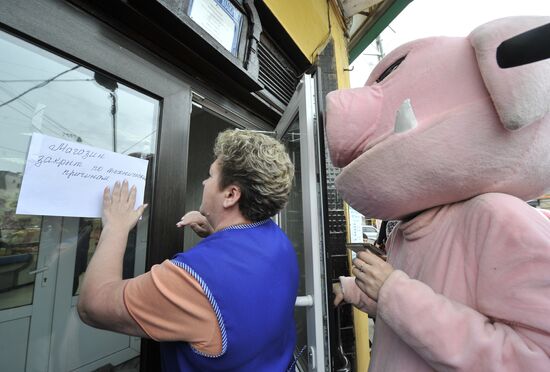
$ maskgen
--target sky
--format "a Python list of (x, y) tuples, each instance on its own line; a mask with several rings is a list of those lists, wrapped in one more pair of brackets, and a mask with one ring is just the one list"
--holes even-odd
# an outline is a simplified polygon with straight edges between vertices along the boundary
[[(550, 1), (546, 0), (413, 0), (400, 14), (381, 35), (383, 48), (383, 52), (387, 54), (403, 43), (420, 38), (431, 36), (466, 36), (476, 27), (491, 20), (508, 16), (521, 15), (543, 15), (550, 16)], [(377, 51), (373, 44), (351, 64), (350, 81), (352, 87), (358, 87), (363, 86), (370, 72), (379, 59), (375, 55)]]

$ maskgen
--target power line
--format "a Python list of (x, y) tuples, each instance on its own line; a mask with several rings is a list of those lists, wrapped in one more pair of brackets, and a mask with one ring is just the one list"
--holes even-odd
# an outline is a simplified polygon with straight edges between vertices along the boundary
[(79, 65), (74, 66), (74, 67), (60, 73), (49, 79), (45, 80), (39, 84), (36, 85), (28, 89), (20, 94), (9, 100), (1, 104), (0, 103), (0, 107), (2, 107), (18, 99), (33, 90), (43, 87), (53, 81), (58, 77), (76, 69), (80, 67), (80, 65)]
[[(60, 76), (81, 67), (79, 64), (74, 67), (62, 72), (47, 80), (25, 80), (21, 79), (17, 80), (0, 80), (0, 83), (17, 82), (33, 82), (40, 81), (40, 83), (30, 88), (18, 95), (0, 105), (2, 107), (20, 98), (31, 91), (45, 86), (52, 82), (65, 82), (88, 81), (93, 81), (96, 79), (73, 79), (55, 80)], [(45, 120), (58, 127), (54, 130), (61, 130), (61, 134), (68, 133), (78, 136), (73, 131), (58, 123), (51, 118), (45, 116)], [(157, 132), (157, 128), (132, 145), (122, 152), (123, 154)], [(32, 105), (21, 99), (22, 104), (32, 111)], [(13, 107), (11, 107), (27, 118), (33, 118), (27, 115)], [(54, 129), (52, 125), (50, 131)], [(86, 144), (86, 141), (82, 142)]]
[[(45, 80), (40, 80), (32, 79), (28, 80), (22, 79), (14, 79), (12, 80), (0, 80), (0, 83), (15, 83), (34, 82), (42, 82)], [(95, 80), (90, 78), (88, 79), (71, 79), (55, 80), (55, 82), (84, 82), (93, 81)]]
[[(45, 114), (44, 115), (44, 119), (47, 121), (44, 124), (44, 128), (49, 130), (54, 133), (61, 136), (65, 133), (69, 133), (77, 137), (79, 137), (77, 133), (57, 122), (57, 121)], [(31, 113), (34, 112), (34, 107), (23, 99), (22, 98), (19, 102), (23, 107), (28, 109)], [(28, 115), (24, 113), (15, 107), (15, 105), (11, 105), (10, 108), (18, 112), (22, 115), (32, 120), (33, 115)], [(0, 89), (7, 93), (9, 95), (13, 94), (4, 87), (0, 87)], [(50, 125), (46, 128), (46, 124)], [(57, 130), (60, 133), (56, 133)]]
[(124, 154), (130, 149), (137, 145), (152, 135), (157, 132), (157, 128), (150, 133), (148, 134), (144, 137), (129, 147), (125, 150), (120, 153), (123, 154)]

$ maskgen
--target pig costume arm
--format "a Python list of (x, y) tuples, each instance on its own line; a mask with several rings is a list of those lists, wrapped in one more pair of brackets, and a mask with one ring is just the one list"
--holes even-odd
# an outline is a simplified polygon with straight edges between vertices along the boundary
[[(411, 248), (417, 251), (402, 261), (403, 252), (389, 252), (389, 256), (400, 266), (405, 260), (410, 271), (423, 281), (412, 279), (401, 270), (395, 270), (385, 282), (379, 294), (377, 320), (382, 320), (435, 370), (496, 371), (545, 371), (550, 364), (550, 321), (548, 316), (550, 307), (550, 232), (548, 220), (519, 199), (504, 194), (487, 194), (437, 212), (440, 218), (445, 217), (445, 221), (437, 220), (437, 227), (447, 230), (455, 244), (435, 238), (434, 245), (449, 245), (443, 252), (455, 252), (458, 246), (467, 246), (465, 252), (457, 252), (462, 262), (449, 262), (445, 255), (440, 259), (432, 257), (434, 250), (420, 251), (426, 242), (419, 241)], [(428, 262), (428, 266), (438, 265), (441, 275), (425, 275), (423, 262)], [(467, 280), (463, 283), (455, 279), (454, 274), (467, 271)], [(447, 276), (452, 279), (441, 285), (443, 276)], [(345, 293), (352, 283), (346, 283)]]
[[(467, 246), (466, 252), (458, 252), (461, 262), (452, 262), (445, 257), (433, 258), (434, 249), (422, 250), (427, 243), (419, 238), (411, 248), (417, 252), (403, 259), (403, 252), (389, 252), (389, 257), (399, 267), (406, 261), (406, 269), (421, 280), (411, 279), (404, 271), (395, 270), (381, 288), (376, 309), (366, 295), (360, 291), (352, 278), (341, 278), (346, 300), (376, 316), (377, 320), (385, 322), (401, 340), (419, 355), (432, 368), (439, 371), (542, 371), (550, 367), (550, 277), (550, 223), (545, 217), (519, 199), (504, 194), (487, 194), (437, 212), (440, 218), (445, 217), (445, 221), (436, 220), (438, 227), (448, 231), (447, 236), (457, 234), (452, 243), (435, 238), (434, 245), (447, 246), (441, 248), (443, 252), (456, 251), (458, 246)], [(436, 266), (441, 275), (424, 275), (426, 266)], [(468, 279), (463, 283), (454, 279), (453, 275), (466, 270)], [(376, 370), (384, 371), (392, 368), (378, 360)], [(390, 353), (392, 360), (398, 358), (399, 349), (392, 345)], [(403, 232), (396, 231), (398, 244)], [(453, 279), (442, 284), (444, 275)], [(375, 331), (375, 345), (378, 340)]]
[(341, 284), (345, 302), (353, 304), (358, 309), (371, 315), (375, 315), (377, 311), (377, 306), (376, 302), (369, 298), (355, 283), (355, 277), (349, 277), (341, 276), (339, 279)]

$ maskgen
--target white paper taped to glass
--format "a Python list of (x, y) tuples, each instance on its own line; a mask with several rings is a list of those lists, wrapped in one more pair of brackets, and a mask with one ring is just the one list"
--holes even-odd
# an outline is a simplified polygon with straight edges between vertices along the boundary
[(127, 180), (130, 186), (135, 185), (137, 190), (136, 197), (136, 208), (143, 203), (148, 161), (79, 143), (52, 137), (37, 133), (33, 133), (29, 148), (16, 212), (17, 214), (78, 217), (101, 217), (102, 209), (103, 191), (106, 186), (112, 188), (116, 181)]

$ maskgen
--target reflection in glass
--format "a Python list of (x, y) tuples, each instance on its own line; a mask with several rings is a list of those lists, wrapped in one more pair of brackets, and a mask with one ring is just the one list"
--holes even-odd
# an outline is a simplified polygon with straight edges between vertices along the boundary
[(18, 194), (21, 178), (20, 174), (0, 169), (0, 310), (32, 304), (34, 276), (28, 273), (35, 269), (37, 261), (41, 219), (40, 217), (15, 215)]
[[(199, 210), (202, 199), (203, 186), (202, 182), (207, 179), (210, 166), (214, 159), (213, 149), (216, 137), (221, 131), (235, 127), (221, 118), (204, 109), (194, 106), (193, 107), (190, 124), (188, 168), (185, 205), (186, 211)], [(189, 229), (185, 229), (184, 234), (184, 250), (190, 249), (202, 239)]]
[[(302, 199), (301, 161), (300, 150), (300, 136), (298, 115), (293, 121), (288, 130), (284, 135), (281, 140), (285, 145), (295, 168), (295, 175), (288, 203), (285, 208), (281, 213), (281, 227), (285, 232), (291, 241), (295, 249), (297, 254), (300, 273), (300, 280), (298, 292), (299, 297), (305, 295), (305, 272), (303, 216)], [(307, 344), (307, 328), (306, 307), (295, 307), (295, 318), (297, 330), (297, 351)], [(300, 363), (304, 363), (307, 358), (300, 358)]]
[[(41, 273), (32, 274), (37, 268), (38, 257), (46, 256), (46, 246), (40, 246), (42, 216), (24, 216), (15, 214), (30, 138), (34, 132), (150, 160), (145, 192), (145, 202), (151, 204), (151, 181), (154, 177), (154, 162), (160, 105), (159, 101), (125, 85), (108, 76), (95, 72), (80, 65), (58, 57), (8, 34), (0, 31), (0, 310), (8, 309), (33, 304), (33, 309), (39, 309), (41, 288), (54, 285), (58, 288), (69, 282), (72, 290), (54, 291), (57, 300), (61, 296), (77, 295), (85, 270), (98, 242), (101, 226), (100, 219), (78, 218), (78, 230), (66, 237), (75, 260), (60, 261), (57, 273), (74, 273), (74, 278), (50, 276), (50, 281), (35, 285), (35, 280), (42, 277)], [(133, 230), (129, 236), (128, 247), (124, 261), (124, 278), (134, 277), (136, 268), (136, 252), (139, 248), (143, 258), (147, 237), (147, 225), (143, 224), (140, 231)], [(86, 339), (78, 339), (79, 330), (74, 328), (67, 343), (87, 350)], [(75, 220), (66, 218), (60, 220), (58, 227), (62, 230)], [(92, 362), (83, 356), (77, 356), (75, 366)], [(63, 309), (57, 302), (52, 308), (65, 314), (75, 309)], [(94, 343), (102, 343), (102, 336), (98, 335)], [(62, 248), (53, 246), (55, 255)], [(73, 303), (62, 298), (61, 303)], [(27, 350), (27, 345), (20, 345), (22, 350)], [(50, 242), (47, 249), (53, 249)], [(77, 322), (78, 327), (84, 326)]]
[(95, 251), (99, 238), (101, 230), (101, 219), (83, 218), (79, 218), (79, 226), (76, 250), (75, 267), (72, 294), (74, 295), (78, 295), (83, 276), (89, 262)]
[[(88, 264), (95, 251), (101, 232), (101, 219), (84, 218), (80, 218), (76, 250), (75, 269), (74, 273), (72, 295), (74, 296), (80, 294), (80, 287)], [(134, 278), (134, 267), (136, 243), (136, 228), (133, 228), (128, 237), (127, 247), (124, 255), (123, 264), (123, 279)]]

